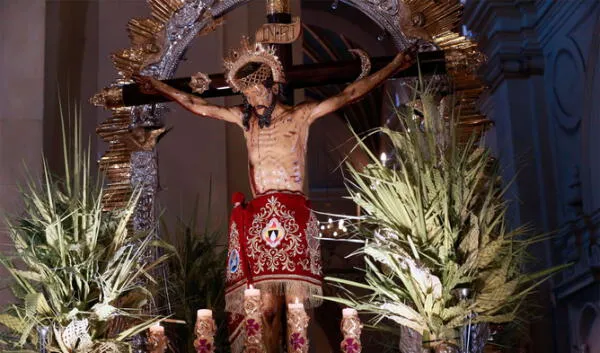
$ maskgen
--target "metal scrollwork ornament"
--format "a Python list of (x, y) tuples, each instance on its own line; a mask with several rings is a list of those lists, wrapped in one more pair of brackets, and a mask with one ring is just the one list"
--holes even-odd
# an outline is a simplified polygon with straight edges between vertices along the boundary
[(367, 76), (370, 72), (372, 67), (370, 59), (368, 55), (364, 50), (354, 48), (356, 49), (349, 49), (350, 52), (356, 55), (360, 58), (361, 62), (361, 74), (354, 80), (357, 81)]

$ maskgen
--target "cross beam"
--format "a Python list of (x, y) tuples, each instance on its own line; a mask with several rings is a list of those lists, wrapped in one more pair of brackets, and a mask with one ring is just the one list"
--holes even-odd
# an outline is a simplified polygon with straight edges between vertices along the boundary
[[(286, 72), (287, 84), (291, 89), (300, 89), (331, 84), (345, 84), (353, 81), (361, 72), (360, 60), (349, 60), (334, 62), (291, 66)], [(417, 77), (420, 71), (422, 75), (445, 74), (446, 70), (444, 54), (440, 51), (418, 53), (418, 63), (409, 68), (398, 73), (393, 77)], [(143, 94), (136, 83), (122, 86), (122, 106), (133, 106), (166, 102), (171, 100), (161, 95)], [(209, 75), (211, 81), (210, 88), (199, 96), (206, 98), (229, 96), (234, 94), (226, 82), (222, 73)], [(173, 87), (188, 93), (193, 93), (189, 87), (190, 77), (185, 77), (162, 81)], [(372, 58), (372, 72), (377, 71), (392, 61), (393, 56)]]

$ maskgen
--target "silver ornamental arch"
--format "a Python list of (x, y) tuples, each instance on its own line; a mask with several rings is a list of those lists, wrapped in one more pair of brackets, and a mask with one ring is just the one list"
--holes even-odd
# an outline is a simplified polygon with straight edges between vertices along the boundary
[[(144, 66), (140, 73), (162, 79), (172, 78), (175, 73), (182, 55), (195, 37), (203, 31), (212, 31), (215, 21), (234, 9), (252, 0), (149, 0), (151, 7), (164, 15), (170, 13), (170, 17), (165, 18), (164, 33), (164, 43), (161, 43), (162, 53), (159, 57), (154, 57), (151, 64)], [(135, 230), (156, 231), (155, 206), (155, 196), (158, 190), (158, 168), (156, 149), (131, 152), (130, 164), (130, 182), (132, 186), (142, 188), (138, 207), (133, 217), (133, 226)], [(402, 4), (400, 0), (340, 0), (344, 3), (357, 9), (373, 20), (390, 38), (399, 51), (405, 49), (411, 42), (406, 38), (401, 29)], [(162, 116), (166, 110), (164, 104), (133, 107), (129, 110), (131, 127), (153, 127), (162, 126)], [(120, 85), (120, 80), (114, 85)], [(168, 5), (173, 11), (169, 12)], [(117, 60), (114, 64), (118, 66)], [(177, 9), (172, 8), (177, 5)]]

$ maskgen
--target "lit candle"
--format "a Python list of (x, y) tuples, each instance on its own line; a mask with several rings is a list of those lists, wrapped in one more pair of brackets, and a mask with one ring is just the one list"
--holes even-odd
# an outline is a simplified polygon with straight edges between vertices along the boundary
[(309, 318), (304, 309), (304, 305), (296, 298), (295, 303), (288, 303), (288, 353), (308, 353), (309, 345), (307, 334), (307, 330), (309, 322)]
[(362, 325), (359, 318), (356, 310), (352, 308), (344, 308), (342, 311), (343, 317), (341, 323), (341, 329), (343, 337), (343, 341), (341, 343), (341, 349), (342, 353), (359, 353), (362, 351), (361, 338)]
[(261, 292), (259, 289), (255, 289), (251, 284), (244, 292), (244, 298), (245, 330), (246, 332), (244, 346), (246, 352), (261, 353), (265, 353), (266, 351), (263, 340), (263, 333)]
[(357, 310), (356, 310), (352, 308), (345, 308), (342, 310), (343, 316), (344, 317), (353, 317), (358, 315)]
[(255, 288), (251, 285), (250, 284), (249, 288), (244, 291), (244, 295), (247, 297), (252, 296), (260, 296), (260, 290)]
[(207, 319), (212, 318), (212, 310), (206, 309), (201, 309), (197, 311), (197, 319)]
[(158, 323), (157, 323), (149, 327), (149, 333), (147, 339), (146, 346), (148, 353), (165, 353), (168, 345), (167, 337), (165, 335), (165, 328)]
[(303, 303), (300, 303), (298, 298), (296, 298), (294, 303), (289, 303), (288, 305), (288, 309), (293, 310), (304, 310), (304, 306)]
[(159, 324), (161, 323), (157, 323), (153, 325), (149, 328), (150, 333), (159, 334), (164, 334), (165, 329), (164, 327)]
[(196, 338), (194, 342), (194, 346), (197, 353), (214, 353), (215, 349), (214, 340), (214, 336), (216, 333), (216, 325), (213, 319), (212, 315), (212, 311), (208, 309), (201, 309), (197, 311), (197, 319), (195, 327), (195, 334)]

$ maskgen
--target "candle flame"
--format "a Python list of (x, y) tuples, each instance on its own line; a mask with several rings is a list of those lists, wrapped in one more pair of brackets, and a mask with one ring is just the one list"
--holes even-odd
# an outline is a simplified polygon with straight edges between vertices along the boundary
[(387, 161), (387, 154), (384, 152), (382, 152), (380, 156), (381, 163), (385, 165)]

